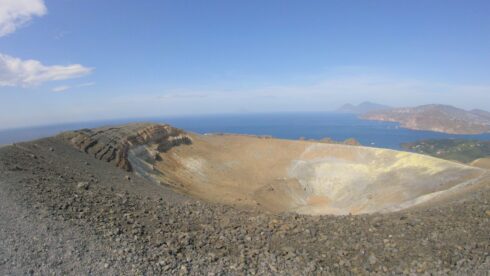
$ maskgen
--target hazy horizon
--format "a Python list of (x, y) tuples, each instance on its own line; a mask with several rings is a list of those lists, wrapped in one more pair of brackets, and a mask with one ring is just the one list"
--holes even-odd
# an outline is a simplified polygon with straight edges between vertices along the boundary
[(332, 111), (347, 103), (357, 104), (367, 101), (398, 107), (438, 103), (466, 109), (490, 109), (490, 56), (487, 51), (490, 47), (490, 1), (307, 1), (155, 1), (136, 2), (110, 0), (106, 1), (0, 0), (0, 129), (126, 118), (140, 118), (205, 114)]
[[(52, 121), (45, 123), (23, 124), (12, 127), (0, 125), (0, 131), (22, 129), (26, 129), (50, 127), (54, 127), (68, 125), (87, 124), (87, 127), (92, 127), (100, 124), (98, 123), (118, 124), (122, 124), (136, 122), (155, 122), (159, 120), (188, 118), (203, 117), (220, 117), (224, 118), (228, 116), (265, 115), (296, 114), (300, 115), (303, 114), (326, 114), (330, 113), (335, 114), (346, 114), (358, 117), (359, 114), (347, 112), (340, 110), (344, 105), (351, 104), (355, 106), (368, 102), (374, 104), (383, 104), (381, 103), (367, 101), (363, 101), (358, 103), (351, 103), (347, 102), (331, 110), (296, 110), (274, 111), (256, 111), (248, 112), (244, 111), (230, 112), (220, 112), (198, 113), (181, 114), (159, 115), (138, 116), (128, 117), (121, 116), (119, 117), (113, 117), (75, 120), (69, 121)], [(410, 107), (408, 106), (388, 106), (393, 108)], [(437, 104), (435, 103), (429, 103), (427, 105)]]

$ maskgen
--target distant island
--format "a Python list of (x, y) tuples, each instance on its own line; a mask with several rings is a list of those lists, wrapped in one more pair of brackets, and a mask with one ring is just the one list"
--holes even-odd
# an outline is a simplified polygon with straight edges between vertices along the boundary
[(398, 122), (404, 128), (416, 130), (424, 130), (454, 134), (480, 134), (490, 132), (490, 113), (483, 110), (473, 110), (469, 111), (446, 105), (433, 104), (415, 107), (397, 108), (371, 111), (361, 114), (360, 118), (368, 120), (372, 120), (394, 122)]
[(368, 112), (384, 110), (390, 109), (392, 107), (384, 105), (370, 102), (368, 101), (364, 101), (366, 102), (363, 102), (358, 105), (354, 105), (349, 103), (344, 105), (338, 109), (337, 108), (337, 112), (344, 113), (359, 114), (363, 114)]

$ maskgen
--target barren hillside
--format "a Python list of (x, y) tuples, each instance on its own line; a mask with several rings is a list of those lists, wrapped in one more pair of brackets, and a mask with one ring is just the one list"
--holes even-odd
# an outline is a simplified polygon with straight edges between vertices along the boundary
[(451, 106), (443, 105), (425, 105), (411, 108), (396, 108), (370, 112), (360, 116), (364, 119), (394, 122), (398, 122), (402, 127), (417, 130), (425, 130), (455, 134), (477, 134), (490, 132), (490, 118), (487, 112), (479, 110), (468, 111)]

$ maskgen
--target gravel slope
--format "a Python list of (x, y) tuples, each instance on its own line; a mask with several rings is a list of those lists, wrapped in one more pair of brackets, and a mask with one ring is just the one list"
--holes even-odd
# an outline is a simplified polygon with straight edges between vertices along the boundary
[(163, 186), (157, 186), (80, 152), (55, 138), (0, 148), (0, 275), (37, 274), (180, 274), (184, 275), (221, 274), (405, 274), (415, 273), (488, 275), (490, 267), (490, 191), (489, 184), (456, 199), (385, 215), (339, 216), (304, 216), (293, 214), (276, 215), (201, 202), (180, 195)]

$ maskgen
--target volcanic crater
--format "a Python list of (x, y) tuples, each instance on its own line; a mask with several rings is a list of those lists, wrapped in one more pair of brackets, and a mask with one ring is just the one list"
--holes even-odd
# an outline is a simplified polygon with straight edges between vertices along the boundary
[(167, 125), (139, 123), (116, 127), (107, 127), (63, 133), (61, 137), (67, 140), (75, 147), (99, 159), (112, 163), (122, 169), (133, 172), (158, 184), (170, 186), (177, 191), (207, 201), (261, 209), (272, 212), (292, 212), (315, 215), (331, 214), (338, 215), (396, 211), (456, 194), (462, 189), (489, 179), (487, 171), (482, 169), (413, 153), (359, 146), (323, 143), (314, 141), (285, 140), (259, 136), (224, 134), (211, 134), (203, 135), (192, 133)]

